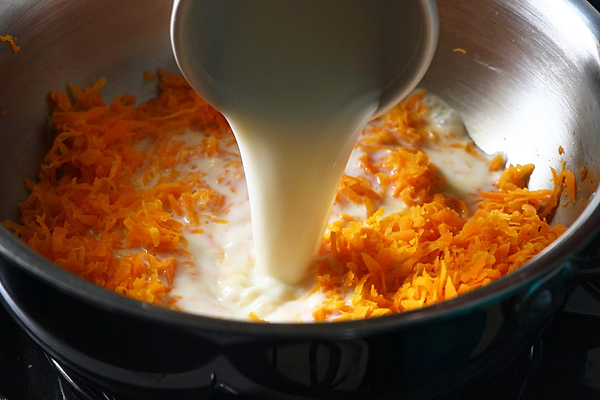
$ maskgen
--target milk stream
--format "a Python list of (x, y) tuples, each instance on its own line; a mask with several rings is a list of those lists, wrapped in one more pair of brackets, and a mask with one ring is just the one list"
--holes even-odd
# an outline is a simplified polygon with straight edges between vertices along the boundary
[[(236, 144), (225, 137), (219, 144), (219, 152), (212, 155), (199, 154), (173, 167), (182, 177), (191, 172), (201, 174), (203, 183), (227, 197), (222, 209), (209, 215), (208, 219), (226, 219), (227, 223), (206, 223), (200, 233), (195, 228), (183, 230), (194, 267), (178, 268), (171, 295), (178, 298), (177, 306), (181, 311), (219, 318), (247, 320), (250, 312), (268, 322), (314, 322), (313, 312), (328, 299), (323, 291), (315, 290), (315, 283), (310, 279), (292, 286), (273, 278), (255, 277), (252, 251), (253, 245), (250, 210), (247, 189), (239, 159), (239, 150)], [(459, 114), (441, 99), (428, 93), (424, 100), (430, 109), (427, 119), (427, 130), (435, 133), (436, 140), (426, 140), (418, 146), (438, 168), (437, 173), (445, 177), (445, 184), (439, 191), (464, 201), (472, 213), (481, 199), (480, 191), (493, 191), (501, 171), (489, 171), (490, 160), (495, 156), (475, 151)], [(382, 194), (375, 207), (383, 207), (386, 215), (405, 210), (408, 206), (395, 194), (394, 186), (382, 190), (376, 177), (365, 171), (361, 159), (367, 155), (373, 165), (378, 165), (398, 144), (376, 149), (369, 145), (381, 126), (381, 120), (369, 122), (354, 148), (344, 172), (347, 176), (365, 179), (375, 191)], [(329, 223), (340, 222), (347, 218), (365, 222), (369, 215), (365, 204), (349, 201), (343, 194), (339, 201), (335, 201), (331, 213)], [(181, 150), (192, 153), (208, 134), (201, 127), (187, 131), (176, 139), (186, 143)], [(153, 184), (168, 177), (172, 170), (157, 171)], [(353, 288), (343, 298), (350, 305)], [(182, 263), (190, 262), (188, 255), (179, 258)], [(139, 182), (143, 185), (143, 171), (140, 171)], [(152, 155), (155, 150), (151, 147), (146, 150)], [(412, 147), (409, 139), (403, 146)], [(330, 320), (341, 315), (333, 313)], [(180, 222), (187, 224), (185, 218), (181, 217)]]
[(227, 118), (238, 141), (248, 187), (251, 211), (256, 273), (258, 277), (273, 277), (289, 284), (296, 284), (304, 278), (321, 240), (339, 181), (358, 135), (365, 123), (381, 109), (413, 88), (417, 81), (407, 83), (405, 77), (416, 51), (416, 40), (409, 35), (423, 35), (423, 27), (398, 24), (402, 13), (417, 12), (418, 3), (390, 0), (278, 1), (194, 0), (191, 6), (204, 8), (197, 21), (180, 36), (195, 55), (190, 59), (177, 59), (183, 71), (192, 71), (200, 79), (189, 79), (195, 89)]

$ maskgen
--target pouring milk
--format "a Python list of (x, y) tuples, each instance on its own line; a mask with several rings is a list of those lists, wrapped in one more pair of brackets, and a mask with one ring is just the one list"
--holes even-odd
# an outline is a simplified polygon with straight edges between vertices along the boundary
[(437, 40), (437, 20), (435, 0), (176, 0), (172, 18), (171, 35), (177, 61), (183, 73), (197, 92), (225, 116), (231, 126), (239, 146), (248, 187), (254, 245), (256, 274), (260, 277), (272, 277), (289, 284), (298, 283), (304, 278), (321, 240), (338, 184), (358, 134), (368, 120), (390, 107), (414, 89), (424, 74), (431, 60)]

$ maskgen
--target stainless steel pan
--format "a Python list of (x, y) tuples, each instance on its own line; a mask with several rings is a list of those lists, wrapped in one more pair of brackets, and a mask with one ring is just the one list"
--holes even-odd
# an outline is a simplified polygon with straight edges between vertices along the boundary
[[(489, 376), (519, 352), (548, 322), (563, 303), (573, 283), (598, 263), (594, 244), (600, 222), (598, 183), (600, 172), (600, 17), (584, 0), (439, 1), (440, 39), (435, 59), (421, 86), (442, 97), (463, 114), (469, 132), (484, 151), (506, 153), (510, 163), (534, 162), (537, 167), (530, 184), (535, 188), (550, 186), (550, 167), (559, 167), (561, 157), (572, 170), (587, 169), (587, 179), (578, 183), (577, 203), (559, 209), (554, 220), (570, 227), (564, 236), (520, 270), (488, 286), (448, 302), (396, 316), (347, 323), (302, 325), (249, 323), (217, 320), (160, 309), (112, 294), (66, 272), (29, 250), (6, 230), (0, 228), (0, 292), (2, 301), (25, 330), (73, 376), (126, 398), (196, 398), (216, 390), (267, 398), (392, 398), (429, 397), (460, 390), (467, 383)], [(16, 204), (26, 197), (22, 178), (34, 178), (41, 159), (51, 143), (52, 132), (48, 125), (47, 93), (71, 83), (87, 86), (102, 76), (107, 76), (106, 98), (125, 92), (136, 93), (142, 101), (154, 94), (155, 87), (142, 83), (142, 72), (160, 67), (176, 71), (169, 40), (170, 1), (164, 0), (45, 0), (3, 0), (0, 4), (0, 35), (15, 35), (22, 50), (14, 54), (6, 42), (0, 45), (0, 219), (17, 218)]]

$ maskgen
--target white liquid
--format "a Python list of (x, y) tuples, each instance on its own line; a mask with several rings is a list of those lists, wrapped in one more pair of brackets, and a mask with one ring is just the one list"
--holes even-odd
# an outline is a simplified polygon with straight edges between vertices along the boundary
[[(185, 6), (199, 19), (174, 38), (176, 49), (178, 40), (195, 56), (190, 59), (178, 59), (184, 73), (194, 71), (191, 82), (199, 93), (225, 115), (232, 127), (240, 148), (250, 199), (255, 257), (255, 271), (259, 277), (273, 277), (289, 284), (297, 284), (305, 277), (326, 225), (339, 180), (361, 128), (377, 111), (403, 96), (416, 85), (422, 55), (417, 52), (418, 39), (426, 40), (418, 18), (413, 18), (414, 25), (398, 24), (403, 15), (422, 12), (420, 3), (389, 0), (279, 1), (193, 0)], [(193, 12), (191, 7), (198, 7), (203, 12)]]
[[(179, 268), (171, 295), (181, 297), (176, 303), (180, 310), (220, 318), (247, 320), (251, 311), (264, 320), (275, 322), (307, 322), (314, 321), (312, 313), (327, 297), (320, 291), (312, 292), (315, 282), (310, 280), (298, 285), (290, 286), (272, 278), (264, 277), (257, 279), (253, 273), (253, 243), (250, 212), (245, 182), (239, 160), (238, 147), (229, 139), (224, 139), (219, 144), (220, 153), (213, 156), (202, 155), (173, 167), (183, 176), (191, 172), (202, 174), (202, 183), (225, 195), (225, 202), (221, 212), (208, 215), (208, 219), (226, 220), (228, 222), (202, 224), (202, 233), (195, 230), (184, 230), (194, 267)], [(443, 193), (456, 195), (473, 209), (480, 198), (477, 194), (479, 190), (492, 191), (500, 173), (489, 171), (489, 163), (492, 157), (479, 152), (468, 152), (463, 148), (471, 143), (459, 115), (434, 96), (428, 95), (425, 100), (430, 106), (429, 129), (437, 133), (439, 140), (431, 143), (422, 143), (422, 150), (435, 161), (440, 173), (446, 176), (446, 186), (440, 189)], [(374, 190), (380, 191), (375, 175), (365, 173), (358, 160), (366, 153), (375, 164), (385, 156), (388, 149), (374, 150), (369, 147), (369, 133), (364, 134), (355, 145), (344, 173), (349, 176), (367, 179)], [(351, 201), (335, 202), (329, 222), (340, 221), (342, 215), (363, 220), (367, 218), (367, 211), (364, 204), (358, 204)], [(386, 215), (407, 208), (400, 198), (393, 196), (393, 188), (386, 188), (375, 207), (384, 207)], [(191, 152), (202, 140), (203, 132), (190, 131), (176, 139), (186, 142), (182, 150)], [(162, 174), (168, 175), (169, 171), (159, 171), (155, 179), (160, 180)], [(376, 121), (367, 124), (366, 132), (376, 125)], [(185, 257), (180, 261), (191, 261)]]

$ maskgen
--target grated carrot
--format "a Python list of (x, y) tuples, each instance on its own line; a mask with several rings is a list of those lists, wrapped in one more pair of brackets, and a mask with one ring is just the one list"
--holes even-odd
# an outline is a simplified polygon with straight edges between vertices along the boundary
[(155, 73), (151, 72), (153, 71), (146, 70), (143, 74), (143, 81), (146, 82), (154, 81), (157, 78)]
[(502, 154), (498, 154), (490, 161), (489, 168), (490, 171), (498, 171), (502, 170), (505, 166), (506, 162), (505, 158)]
[(579, 168), (579, 172), (581, 177), (581, 181), (584, 181), (587, 177), (588, 171), (586, 167), (584, 166), (583, 166)]
[[(89, 88), (82, 89), (74, 85), (69, 86), (73, 99), (63, 92), (51, 92), (54, 105), (52, 122), (56, 130), (55, 140), (40, 169), (37, 183), (27, 180), (26, 185), (31, 194), (20, 206), (21, 224), (6, 221), (5, 225), (35, 250), (60, 266), (110, 290), (137, 299), (159, 305), (175, 307), (176, 299), (169, 296), (178, 266), (190, 257), (183, 234), (185, 226), (172, 217), (177, 215), (189, 218), (193, 226), (199, 223), (201, 209), (222, 207), (221, 196), (201, 183), (196, 175), (182, 176), (172, 174), (173, 181), (166, 181), (143, 187), (136, 183), (135, 174), (142, 169), (150, 171), (146, 176), (153, 176), (157, 168), (168, 168), (175, 159), (187, 156), (179, 151), (183, 148), (175, 138), (189, 127), (206, 127), (211, 133), (232, 136), (225, 119), (194, 93), (183, 78), (158, 70), (160, 93), (158, 98), (135, 107), (135, 98), (129, 94), (115, 98), (112, 104), (105, 104), (100, 93), (106, 79), (101, 79)], [(136, 148), (137, 143), (144, 140), (154, 143), (154, 152), (147, 153)]]
[(268, 323), (268, 321), (266, 321), (257, 316), (254, 312), (250, 312), (248, 316), (248, 320), (254, 322)]
[(575, 202), (576, 200), (576, 192), (577, 188), (576, 179), (574, 173), (570, 170), (566, 169), (563, 173), (563, 185), (564, 187), (567, 191), (569, 195), (570, 201)]
[[(551, 226), (546, 219), (556, 207), (564, 189), (575, 199), (574, 175), (564, 168), (564, 161), (559, 172), (553, 171), (554, 189), (532, 190), (526, 189), (534, 165), (510, 166), (504, 170), (497, 183), (497, 191), (481, 193), (482, 199), (473, 215), (468, 217), (464, 206), (457, 206), (457, 200), (438, 192), (441, 182), (426, 156), (418, 160), (419, 146), (431, 136), (420, 122), (427, 112), (418, 94), (398, 105), (387, 117), (386, 126), (393, 126), (395, 133), (380, 133), (368, 142), (371, 147), (408, 143), (412, 160), (401, 157), (386, 160), (385, 166), (388, 171), (401, 171), (406, 175), (400, 189), (416, 192), (415, 182), (422, 183), (417, 177), (424, 171), (428, 171), (424, 179), (427, 183), (416, 195), (408, 196), (407, 209), (385, 216), (383, 209), (373, 210), (365, 220), (348, 222), (334, 221), (329, 227), (321, 248), (321, 258), (315, 263), (316, 283), (313, 292), (324, 292), (328, 299), (312, 313), (315, 320), (338, 320), (359, 319), (401, 312), (423, 307), (458, 296), (483, 286), (517, 269), (535, 256), (566, 230), (562, 225)], [(501, 169), (505, 158), (500, 155), (491, 159), (490, 170)], [(349, 190), (347, 182), (355, 182), (349, 177), (343, 177), (340, 193), (346, 194)], [(371, 193), (367, 179), (362, 179), (360, 189), (361, 193)], [(378, 170), (370, 167), (363, 170), (376, 174)], [(349, 199), (359, 203), (359, 196), (348, 196)], [(470, 146), (464, 146), (464, 152), (476, 151)]]
[[(21, 223), (7, 221), (3, 223), (37, 252), (69, 271), (117, 293), (157, 305), (176, 308), (178, 297), (169, 295), (179, 267), (192, 271), (193, 261), (183, 233), (203, 233), (202, 223), (227, 223), (220, 215), (226, 215), (226, 199), (203, 181), (201, 173), (183, 173), (174, 167), (199, 157), (219, 155), (234, 138), (224, 118), (194, 93), (184, 78), (158, 70), (159, 97), (137, 106), (132, 95), (117, 96), (109, 105), (100, 96), (105, 78), (85, 89), (71, 84), (67, 93), (52, 92), (52, 120), (57, 137), (40, 168), (37, 182), (24, 181), (30, 196), (20, 205)], [(566, 230), (562, 225), (551, 226), (547, 221), (565, 193), (573, 203), (576, 198), (576, 177), (562, 165), (559, 171), (552, 169), (554, 188), (539, 190), (526, 189), (534, 165), (508, 166), (500, 176), (495, 191), (481, 192), (477, 209), (472, 213), (462, 200), (440, 193), (446, 181), (421, 148), (439, 142), (440, 136), (428, 128), (429, 109), (424, 101), (425, 92), (417, 92), (382, 116), (362, 134), (360, 146), (369, 151), (383, 150), (381, 158), (372, 158), (366, 153), (358, 161), (366, 177), (343, 176), (338, 188), (337, 200), (365, 206), (366, 219), (343, 215), (329, 225), (314, 266), (315, 292), (323, 292), (327, 299), (313, 311), (314, 320), (342, 320), (376, 317), (423, 307), (459, 296), (485, 285), (521, 267)], [(403, 210), (386, 215), (381, 202), (387, 192), (407, 205)], [(189, 129), (202, 132), (202, 140), (190, 147), (180, 137)], [(491, 171), (504, 169), (505, 158), (500, 154), (489, 161)], [(458, 149), (473, 156), (479, 151), (473, 143)], [(263, 320), (252, 312), (247, 318), (258, 323)], [(146, 81), (154, 76), (148, 72), (143, 75)]]
[(0, 41), (3, 42), (8, 42), (13, 52), (18, 52), (22, 48), (15, 43), (17, 39), (16, 37), (9, 35), (0, 35)]

